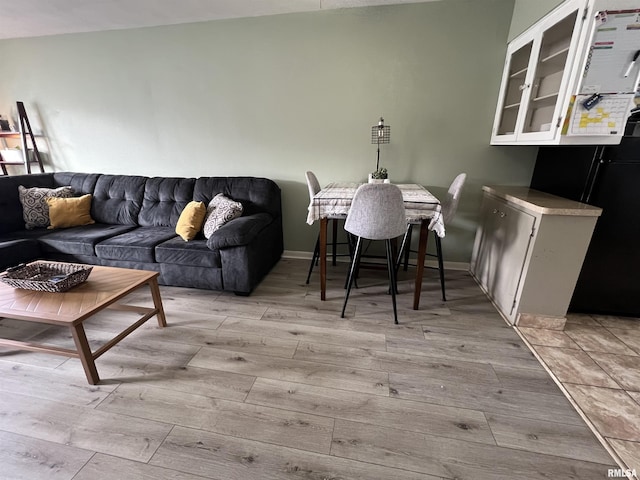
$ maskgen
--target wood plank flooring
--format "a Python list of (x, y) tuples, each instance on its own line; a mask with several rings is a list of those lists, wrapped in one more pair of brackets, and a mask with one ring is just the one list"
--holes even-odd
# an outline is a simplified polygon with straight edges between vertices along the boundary
[[(102, 383), (88, 386), (79, 360), (36, 353), (0, 349), (0, 479), (146, 479), (173, 480), (220, 479), (497, 480), (558, 478), (580, 480), (605, 479), (608, 469), (618, 467), (516, 333), (502, 319), (466, 272), (447, 272), (448, 302), (441, 302), (436, 272), (426, 271), (420, 311), (412, 311), (412, 272), (401, 273), (398, 301), (400, 326), (393, 325), (391, 302), (386, 292), (384, 271), (363, 270), (358, 289), (353, 290), (344, 320), (340, 317), (346, 264), (328, 268), (327, 302), (320, 301), (317, 271), (306, 286), (307, 261), (283, 259), (250, 297), (181, 288), (161, 287), (169, 327), (160, 329), (150, 321), (96, 361)], [(2, 319), (0, 335), (25, 340), (32, 338), (61, 346), (70, 344), (66, 331)], [(129, 321), (126, 313), (108, 311), (85, 323), (88, 337), (94, 348)], [(147, 292), (135, 292), (128, 300), (136, 304), (151, 303)]]

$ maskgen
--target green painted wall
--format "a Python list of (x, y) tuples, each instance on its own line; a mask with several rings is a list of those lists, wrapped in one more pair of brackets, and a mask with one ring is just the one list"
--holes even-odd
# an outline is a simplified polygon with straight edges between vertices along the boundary
[(456, 221), (449, 227), (445, 244), (447, 261), (469, 261), (483, 184), (528, 184), (536, 150), (528, 147), (491, 147), (489, 142), (514, 0), (449, 0), (441, 2), (353, 9), (207, 22), (174, 26), (0, 41), (0, 61), (3, 66), (0, 84), (0, 113), (9, 113), (15, 100), (23, 100), (34, 122), (42, 126), (50, 145), (50, 170), (173, 176), (252, 175), (272, 178), (283, 188), (285, 248), (291, 251), (311, 251), (318, 227), (305, 225), (308, 196), (303, 173), (312, 169), (322, 182), (365, 179), (375, 165), (375, 147), (370, 144), (370, 129), (382, 114), (392, 129), (392, 143), (383, 147), (381, 165), (388, 167), (393, 182), (420, 182), (441, 196), (456, 174), (465, 170), (470, 177)]
[(513, 12), (513, 16), (508, 38), (511, 40), (523, 32), (538, 20), (563, 2), (563, 0), (515, 0), (515, 4)]

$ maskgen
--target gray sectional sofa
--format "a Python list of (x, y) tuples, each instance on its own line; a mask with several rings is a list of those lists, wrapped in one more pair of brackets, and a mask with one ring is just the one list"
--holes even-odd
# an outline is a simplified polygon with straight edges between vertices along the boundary
[[(22, 262), (43, 259), (159, 271), (159, 283), (167, 285), (230, 291), (243, 295), (249, 294), (265, 275), (279, 260), (283, 251), (283, 242), (280, 189), (271, 179), (250, 177), (170, 178), (61, 172), (0, 177), (0, 271)], [(26, 230), (18, 193), (18, 186), (53, 188), (70, 185), (75, 195), (92, 194), (91, 215), (96, 224), (52, 230), (44, 228)], [(244, 210), (242, 216), (224, 225), (207, 240), (201, 235), (187, 243), (175, 234), (176, 223), (185, 205), (192, 200), (208, 203), (218, 192), (242, 203)]]

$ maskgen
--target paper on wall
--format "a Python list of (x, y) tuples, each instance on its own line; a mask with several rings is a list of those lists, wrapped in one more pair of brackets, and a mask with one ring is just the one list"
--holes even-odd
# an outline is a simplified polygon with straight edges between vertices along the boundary
[(598, 12), (596, 28), (583, 74), (583, 78), (579, 94), (608, 93), (633, 93), (637, 89), (636, 81), (640, 72), (640, 61), (636, 62), (631, 69), (628, 77), (624, 76), (633, 60), (635, 55), (640, 49), (640, 9), (628, 10), (606, 11)]

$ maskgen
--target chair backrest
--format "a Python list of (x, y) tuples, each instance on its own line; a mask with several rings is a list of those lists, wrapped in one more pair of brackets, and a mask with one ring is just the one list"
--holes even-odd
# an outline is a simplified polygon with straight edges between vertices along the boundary
[(401, 190), (394, 184), (364, 184), (358, 188), (353, 198), (345, 224), (345, 230), (354, 235), (372, 240), (379, 240), (395, 238), (404, 234), (407, 228), (406, 214)]
[(448, 190), (446, 199), (442, 203), (442, 212), (444, 224), (447, 225), (453, 218), (457, 210), (458, 205), (461, 192), (466, 180), (466, 173), (460, 173), (452, 182)]
[(314, 197), (321, 189), (319, 182), (317, 178), (313, 172), (307, 170), (306, 174), (306, 178), (309, 194), (310, 203), (312, 202)]

